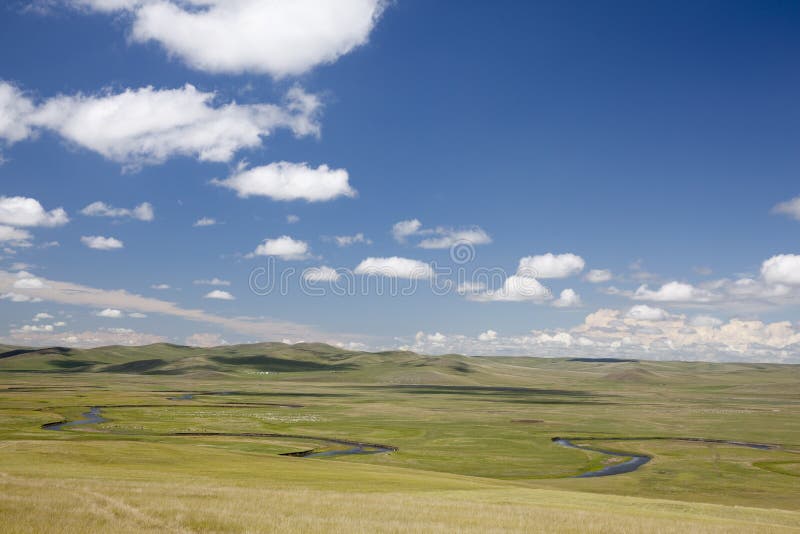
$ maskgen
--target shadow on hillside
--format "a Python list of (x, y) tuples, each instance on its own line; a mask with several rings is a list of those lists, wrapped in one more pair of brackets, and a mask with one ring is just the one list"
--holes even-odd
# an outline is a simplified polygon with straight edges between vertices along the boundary
[(139, 360), (121, 364), (111, 365), (104, 368), (101, 372), (118, 373), (142, 373), (154, 370), (166, 364), (167, 362), (161, 359), (148, 359), (144, 360)]
[(552, 389), (545, 389), (518, 387), (486, 386), (440, 385), (392, 385), (390, 386), (361, 386), (366, 389), (381, 389), (418, 395), (447, 395), (464, 397), (475, 400), (485, 400), (520, 403), (543, 404), (615, 404), (617, 403), (595, 400), (602, 396), (587, 391)]
[(70, 360), (67, 359), (63, 360), (56, 360), (49, 362), (52, 366), (60, 369), (67, 370), (73, 369), (78, 370), (82, 370), (94, 365), (96, 365), (97, 362), (85, 360)]
[(217, 363), (224, 365), (241, 365), (251, 367), (262, 371), (279, 372), (327, 371), (339, 371), (356, 369), (357, 366), (350, 364), (340, 364), (336, 365), (314, 362), (294, 360), (289, 360), (260, 355), (262, 356), (243, 356), (239, 357), (223, 356), (217, 356), (209, 358)]

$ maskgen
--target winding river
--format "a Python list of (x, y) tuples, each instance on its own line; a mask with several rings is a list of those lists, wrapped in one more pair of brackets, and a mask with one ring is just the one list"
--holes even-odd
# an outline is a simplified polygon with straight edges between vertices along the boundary
[[(557, 445), (601, 454), (622, 460), (615, 463), (610, 463), (598, 470), (586, 471), (571, 478), (589, 478), (619, 475), (635, 471), (653, 459), (651, 455), (599, 448), (586, 445), (586, 441), (641, 441), (664, 440), (730, 445), (765, 450), (785, 450), (780, 445), (741, 441), (684, 437), (595, 437), (569, 438), (553, 437), (552, 442)], [(285, 438), (295, 440), (304, 440), (331, 445), (336, 447), (326, 449), (315, 448), (302, 451), (284, 453), (280, 455), (310, 458), (321, 458), (341, 456), (389, 453), (399, 450), (395, 446), (341, 439), (302, 435), (275, 433), (236, 433), (214, 432), (180, 432), (163, 435), (170, 436), (269, 438)], [(103, 406), (92, 406), (90, 410), (81, 414), (82, 418), (71, 421), (65, 420), (41, 425), (43, 430), (62, 431), (77, 426), (103, 423), (108, 421), (101, 413)], [(188, 394), (179, 400), (191, 400), (192, 394)], [(127, 405), (134, 408), (138, 405)]]
[(580, 474), (572, 478), (587, 478), (617, 475), (632, 472), (636, 470), (643, 465), (649, 462), (653, 458), (650, 456), (631, 453), (610, 451), (603, 449), (591, 447), (584, 445), (578, 445), (567, 439), (557, 437), (552, 439), (553, 442), (561, 446), (599, 453), (613, 457), (617, 457), (628, 458), (624, 462), (608, 465), (599, 470), (589, 471)]
[[(361, 442), (349, 440), (310, 436), (290, 434), (272, 433), (260, 433), (180, 432), (165, 435), (172, 436), (180, 436), (211, 437), (216, 436), (237, 437), (274, 438), (285, 438), (326, 443), (344, 448), (321, 450), (316, 448), (297, 452), (282, 453), (281, 456), (290, 456), (312, 458), (388, 453), (398, 451), (397, 447), (386, 445)], [(44, 424), (41, 428), (45, 430), (61, 431), (73, 426), (102, 423), (109, 421), (101, 415), (101, 406), (93, 406), (89, 411), (82, 414), (83, 418), (73, 421), (62, 421)]]
[(626, 458), (625, 461), (605, 466), (602, 469), (584, 472), (571, 478), (587, 478), (617, 475), (635, 471), (650, 461), (652, 456), (621, 451), (614, 451), (573, 443), (577, 441), (581, 442), (590, 441), (671, 441), (680, 441), (698, 443), (730, 445), (765, 450), (775, 450), (782, 449), (781, 445), (741, 441), (685, 437), (629, 437), (625, 438), (617, 437), (609, 437), (597, 438), (593, 437), (575, 438), (564, 438), (556, 437), (551, 440), (556, 444), (561, 446), (599, 453), (617, 458)]

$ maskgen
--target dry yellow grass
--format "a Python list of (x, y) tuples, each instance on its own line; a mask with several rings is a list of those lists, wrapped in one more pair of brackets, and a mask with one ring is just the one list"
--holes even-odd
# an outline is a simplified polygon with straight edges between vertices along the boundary
[(167, 483), (117, 483), (110, 481), (64, 480), (56, 481), (4, 476), (0, 479), (0, 512), (4, 520), (2, 531), (12, 533), (125, 532), (282, 532), (286, 533), (347, 532), (476, 532), (673, 533), (797, 532), (798, 513), (707, 505), (690, 505), (645, 499), (591, 496), (579, 493), (509, 488), (484, 491), (400, 493), (344, 493), (301, 488), (283, 490)]
[[(677, 533), (800, 532), (800, 512), (679, 502), (522, 487), (516, 483), (379, 466), (361, 465), (249, 455), (203, 447), (191, 447), (191, 457), (176, 458), (180, 446), (118, 442), (109, 450), (109, 444), (48, 442), (5, 442), (0, 459), (0, 515), (3, 533), (171, 532), (351, 532), (474, 532)], [(157, 457), (174, 459), (168, 464), (154, 466), (149, 460)], [(98, 460), (101, 454), (107, 455), (106, 462)]]

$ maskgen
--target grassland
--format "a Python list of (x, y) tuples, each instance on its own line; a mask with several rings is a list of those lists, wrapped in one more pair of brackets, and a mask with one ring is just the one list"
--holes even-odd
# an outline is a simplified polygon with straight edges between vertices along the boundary
[[(410, 353), (359, 353), (318, 344), (284, 345), (278, 343), (202, 349), (163, 345), (136, 348), (110, 347), (92, 350), (0, 348), (0, 524), (9, 532), (175, 531), (198, 532), (438, 532), (800, 532), (800, 370), (796, 366), (662, 362), (591, 362), (529, 358), (426, 357)], [(593, 445), (651, 455), (653, 460), (632, 474), (580, 480), (572, 476), (604, 466), (608, 456), (554, 445), (555, 436), (599, 438)], [(183, 435), (177, 433), (284, 434), (389, 444), (399, 449), (388, 454), (317, 459), (285, 457), (282, 453), (337, 445), (289, 437)], [(100, 406), (107, 422), (55, 431), (41, 429), (45, 423), (76, 419), (91, 406)], [(777, 444), (775, 451), (662, 439), (685, 437)]]

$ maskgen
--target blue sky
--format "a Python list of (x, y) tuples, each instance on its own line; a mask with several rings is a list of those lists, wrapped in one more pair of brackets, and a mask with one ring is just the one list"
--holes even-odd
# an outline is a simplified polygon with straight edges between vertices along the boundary
[[(13, 344), (89, 345), (162, 341), (198, 344), (268, 340), (322, 340), (360, 349), (403, 348), (436, 353), (633, 356), (645, 358), (800, 361), (800, 275), (798, 178), (800, 6), (790, 2), (450, 2), (343, 0), (333, 10), (321, 1), (286, 2), (143, 0), (12, 1), (0, 14), (0, 202), (2, 342)], [(417, 288), (409, 295), (376, 294), (373, 286), (344, 296), (332, 294), (329, 271), (313, 284), (324, 296), (307, 295), (299, 284), (304, 270), (323, 266), (338, 270), (338, 281), (388, 278)], [(252, 271), (270, 263), (278, 273), (296, 269), (287, 291), (258, 296), (248, 287)], [(457, 288), (456, 274), (430, 276), (424, 266), (463, 269), (468, 282), (477, 268), (505, 272), (488, 285)], [(469, 246), (470, 261), (460, 265), (450, 257), (452, 243)], [(416, 220), (406, 238), (392, 234), (394, 224)], [(362, 241), (339, 247), (334, 237), (360, 235)], [(145, 202), (152, 207), (152, 218), (131, 211)], [(450, 279), (454, 287), (440, 295), (430, 289)], [(215, 278), (229, 283), (216, 286), (194, 283)], [(193, 226), (202, 217), (216, 220), (214, 225)]]

